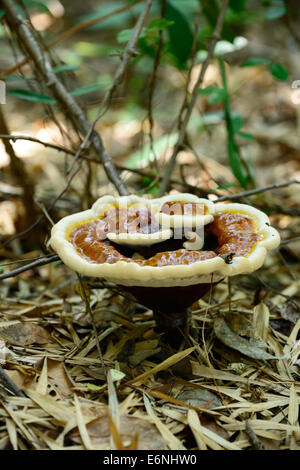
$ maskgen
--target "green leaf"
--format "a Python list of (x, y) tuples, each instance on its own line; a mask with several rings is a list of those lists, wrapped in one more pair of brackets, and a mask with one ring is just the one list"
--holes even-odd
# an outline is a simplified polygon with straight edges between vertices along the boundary
[(1, 8), (0, 13), (0, 21), (2, 19), (5, 14), (5, 10), (2, 10)]
[(33, 80), (35, 80), (31, 77), (24, 77), (16, 75), (10, 75), (3, 78), (5, 82), (14, 81), (23, 81), (27, 82)]
[(231, 168), (233, 174), (239, 182), (243, 188), (247, 189), (247, 182), (249, 181), (250, 177), (249, 171), (246, 164), (242, 158), (240, 154), (239, 148), (235, 140), (234, 118), (233, 118), (230, 106), (230, 101), (228, 89), (226, 73), (223, 59), (219, 59), (219, 63), (222, 80), (224, 89), (226, 94), (224, 102), (225, 116), (225, 120), (227, 132), (227, 148), (229, 164)]
[(98, 83), (90, 85), (81, 87), (71, 91), (70, 94), (73, 96), (80, 96), (86, 94), (91, 93), (98, 90), (103, 88), (107, 86), (107, 83)]
[(53, 70), (54, 73), (57, 74), (64, 72), (66, 72), (75, 71), (80, 69), (80, 67), (75, 65), (62, 65), (60, 66), (54, 67)]
[(288, 79), (289, 75), (289, 71), (282, 65), (278, 63), (272, 63), (271, 65), (270, 63), (269, 69), (270, 73), (277, 79), (281, 81), (285, 81)]
[[(163, 18), (159, 18), (152, 20), (147, 27), (143, 28), (139, 37), (139, 40), (146, 37), (147, 33), (150, 32), (167, 28), (174, 24), (174, 21), (169, 21)], [(134, 29), (135, 28), (131, 28), (129, 29), (125, 29), (121, 31), (117, 34), (117, 41), (120, 43), (125, 43), (129, 41), (133, 33)]]
[[(132, 29), (127, 29), (120, 31), (117, 35), (117, 41), (120, 43), (125, 43), (129, 41), (133, 33), (134, 29), (135, 28), (130, 28)], [(143, 30), (142, 32), (140, 36), (140, 37), (144, 37), (142, 36)]]
[(210, 104), (214, 104), (222, 102), (224, 102), (226, 98), (226, 93), (224, 89), (217, 87), (216, 88), (212, 93), (211, 93), (209, 98), (208, 101)]
[(47, 6), (43, 3), (39, 1), (33, 0), (23, 0), (25, 5), (30, 8), (30, 7), (34, 7), (38, 10), (44, 13), (50, 13), (50, 11)]
[(145, 29), (147, 30), (145, 31), (161, 30), (165, 29), (174, 24), (174, 21), (170, 21), (164, 18), (158, 18), (153, 20), (152, 20)]
[(254, 136), (248, 133), (243, 132), (239, 131), (236, 132), (236, 134), (240, 137), (248, 140), (252, 140), (250, 141), (254, 140)]
[(211, 86), (206, 88), (199, 91), (199, 95), (204, 95), (208, 94), (210, 95), (208, 101), (210, 104), (214, 104), (225, 101), (226, 93), (224, 89), (217, 86)]
[(273, 6), (269, 8), (267, 10), (265, 15), (266, 19), (271, 20), (277, 19), (282, 17), (283, 16), (287, 13), (287, 10), (284, 4), (280, 6)]
[(219, 87), (213, 86), (209, 86), (205, 88), (199, 90), (199, 95), (203, 95), (210, 94), (217, 88)]
[(269, 59), (261, 57), (254, 57), (250, 58), (243, 63), (242, 62), (241, 67), (247, 67), (254, 66), (265, 65), (269, 63), (270, 62)]
[(7, 93), (18, 98), (28, 101), (45, 104), (56, 104), (56, 100), (46, 95), (37, 93), (31, 91), (19, 89), (11, 89), (7, 91)]
[(243, 11), (247, 8), (247, 0), (230, 0), (229, 5), (231, 9), (238, 13), (242, 12)]
[(166, 1), (166, 5), (165, 18), (169, 21), (173, 21), (173, 24), (168, 26), (168, 30), (170, 42), (169, 51), (176, 57), (178, 64), (177, 64), (179, 68), (184, 68), (186, 62), (191, 52), (193, 44), (193, 34), (191, 29), (189, 23), (184, 15), (176, 8), (173, 5), (170, 1)]
[(242, 116), (238, 115), (232, 117), (232, 121), (233, 129), (234, 133), (236, 133), (240, 131), (240, 130), (243, 126), (243, 120)]

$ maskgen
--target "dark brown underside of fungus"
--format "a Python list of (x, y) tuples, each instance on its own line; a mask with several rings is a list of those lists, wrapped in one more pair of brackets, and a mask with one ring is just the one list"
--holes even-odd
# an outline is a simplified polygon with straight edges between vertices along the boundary
[(113, 220), (116, 233), (129, 232), (150, 233), (159, 229), (154, 222), (153, 214), (147, 209), (143, 211), (142, 218), (140, 209), (133, 211), (129, 210), (123, 213), (118, 210), (105, 214), (105, 218), (89, 221), (74, 227), (69, 236), (69, 240), (83, 258), (90, 262), (99, 264), (106, 263), (112, 264), (121, 261), (147, 266), (157, 267), (171, 265), (187, 265), (199, 261), (211, 259), (219, 255), (234, 254), (234, 256), (244, 256), (250, 253), (257, 241), (261, 238), (261, 234), (256, 232), (253, 220), (245, 214), (232, 212), (222, 212), (215, 214), (213, 222), (205, 226), (204, 238), (205, 242), (202, 250), (187, 250), (181, 247), (184, 240), (175, 238), (147, 247), (132, 248), (112, 243), (106, 238), (106, 234), (112, 229), (110, 225)]

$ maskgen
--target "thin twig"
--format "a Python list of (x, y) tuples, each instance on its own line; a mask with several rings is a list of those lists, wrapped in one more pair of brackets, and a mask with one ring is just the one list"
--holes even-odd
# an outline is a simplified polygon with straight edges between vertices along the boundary
[(246, 420), (246, 425), (245, 429), (246, 433), (249, 438), (250, 442), (255, 450), (264, 450), (264, 446), (254, 432), (248, 420)]
[[(192, 91), (189, 103), (187, 105), (187, 95), (186, 97), (179, 116), (179, 135), (171, 157), (165, 170), (164, 176), (161, 183), (159, 191), (159, 196), (163, 195), (167, 190), (172, 173), (175, 166), (177, 156), (182, 147), (187, 127), (198, 96), (199, 90), (203, 82), (203, 80), (209, 64), (213, 56), (216, 44), (220, 38), (221, 33), (229, 0), (224, 0), (219, 14), (215, 30), (209, 44), (207, 56), (203, 63), (197, 80)], [(181, 119), (185, 108), (186, 109), (185, 118)]]
[[(154, 156), (154, 161), (157, 168), (157, 160), (154, 149), (153, 126), (154, 128), (153, 111), (153, 99), (158, 70), (160, 62), (161, 54), (163, 43), (163, 32), (160, 28), (159, 33), (158, 45), (154, 61), (152, 73), (149, 81), (148, 104), (148, 111), (149, 129), (150, 149)], [(161, 5), (161, 10), (160, 15), (163, 20), (165, 15), (166, 5), (166, 0), (162, 0)]]
[[(69, 178), (66, 185), (59, 195), (52, 201), (50, 205), (46, 210), (49, 212), (53, 209), (58, 200), (67, 192), (74, 178), (80, 170), (82, 165), (82, 159), (79, 163), (77, 168)], [(9, 239), (5, 241), (2, 245), (2, 248), (4, 248), (9, 244), (16, 239), (21, 237), (27, 234), (28, 233), (40, 223), (45, 217), (45, 212), (38, 217), (35, 222), (28, 227), (23, 231), (15, 235)]]
[(227, 200), (236, 200), (253, 195), (257, 194), (274, 189), (278, 189), (284, 187), (286, 187), (293, 184), (300, 184), (300, 180), (292, 180), (287, 182), (271, 184), (263, 187), (231, 195), (222, 196), (216, 199), (215, 202), (219, 202)]
[[(125, 11), (142, 2), (144, 0), (139, 0), (124, 6), (105, 15), (104, 16), (80, 23), (80, 24), (76, 25), (63, 33), (47, 45), (47, 49), (53, 48), (53, 47), (74, 35), (82, 30), (95, 25), (101, 23), (106, 20)], [(28, 63), (29, 57), (25, 58), (19, 63), (2, 73), (0, 78), (6, 77), (10, 75)]]
[(107, 376), (107, 372), (102, 353), (99, 341), (97, 330), (94, 319), (93, 313), (91, 309), (90, 303), (88, 298), (87, 295), (84, 284), (82, 281), (80, 273), (76, 273), (80, 284), (87, 310), (90, 316), (94, 333), (97, 348), (100, 360), (104, 374)]
[(300, 236), (298, 236), (288, 239), (286, 239), (281, 241), (280, 246), (282, 246), (295, 242), (300, 241)]
[(24, 266), (17, 268), (6, 273), (0, 274), (0, 280), (3, 280), (9, 278), (14, 277), (30, 269), (32, 269), (57, 261), (61, 260), (60, 259), (58, 255), (52, 255), (48, 257), (42, 257), (35, 261), (31, 263), (29, 263)]
[[(0, 138), (16, 141), (17, 140), (27, 140), (65, 153), (71, 156), (75, 156), (76, 152), (66, 147), (59, 145), (50, 143), (28, 135), (0, 135)], [(127, 171), (145, 177), (153, 178), (155, 183), (161, 180), (162, 176), (156, 174), (150, 170), (148, 171), (144, 169), (129, 168), (119, 164), (115, 164), (116, 168), (120, 171)], [(170, 179), (170, 184), (175, 185), (180, 185), (185, 187), (191, 191), (202, 194), (210, 194), (213, 192), (218, 195), (218, 192), (211, 189), (205, 189), (189, 184), (186, 182), (178, 181), (174, 179)], [(103, 164), (98, 159), (91, 157), (93, 156), (82, 155), (81, 158), (85, 161), (98, 164)], [(194, 149), (191, 148), (194, 153)]]
[(85, 137), (77, 151), (71, 164), (67, 171), (69, 173), (72, 169), (77, 159), (85, 148), (93, 133), (96, 124), (105, 112), (109, 106), (116, 90), (120, 84), (122, 80), (130, 60), (135, 53), (135, 49), (136, 45), (141, 33), (143, 25), (151, 7), (153, 0), (147, 0), (145, 7), (142, 12), (138, 19), (136, 24), (132, 35), (127, 44), (123, 53), (121, 63), (117, 69), (115, 73), (114, 78), (112, 84), (109, 89), (106, 93), (102, 101), (96, 117), (92, 124), (86, 133)]
[(12, 394), (12, 395), (20, 397), (25, 397), (25, 395), (17, 386), (6, 373), (0, 364), (0, 387)]
[[(18, 140), (25, 140), (33, 142), (53, 149), (67, 153), (71, 155), (75, 155), (75, 152), (62, 146), (43, 141), (34, 137), (26, 135), (19, 135), (0, 134), (0, 139), (7, 140), (11, 140), (14, 142)], [(100, 163), (99, 161), (96, 162)]]

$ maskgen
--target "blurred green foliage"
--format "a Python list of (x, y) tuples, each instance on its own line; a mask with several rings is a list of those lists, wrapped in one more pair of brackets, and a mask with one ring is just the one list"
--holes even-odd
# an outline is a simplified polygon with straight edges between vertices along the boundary
[[(185, 76), (192, 63), (199, 64), (205, 59), (209, 43), (216, 24), (220, 9), (220, 3), (216, 0), (165, 0), (163, 9), (162, 4), (163, 0), (154, 0), (148, 20), (142, 31), (137, 46), (137, 55), (131, 59), (132, 70), (127, 79), (127, 85), (130, 91), (123, 102), (119, 105), (119, 120), (144, 119), (147, 112), (147, 86), (159, 48), (161, 35), (160, 65), (168, 73), (168, 68), (174, 68)], [(226, 125), (228, 162), (235, 179), (244, 189), (255, 184), (252, 167), (240, 153), (237, 137), (253, 141), (253, 136), (243, 131), (244, 117), (232, 108), (223, 57), (226, 51), (240, 48), (239, 40), (243, 33), (243, 28), (246, 23), (280, 21), (288, 12), (284, 0), (261, 1), (257, 0), (230, 0), (220, 40), (216, 48), (216, 57), (219, 61), (222, 86), (215, 85), (200, 90), (200, 98), (205, 99), (212, 108), (196, 118), (191, 119), (188, 130), (197, 136), (211, 125)], [(84, 34), (74, 37), (67, 43), (62, 45), (58, 52), (62, 63), (53, 70), (56, 74), (76, 73), (81, 85), (69, 92), (74, 96), (91, 94), (97, 102), (112, 80), (113, 72), (125, 46), (132, 34), (136, 19), (144, 7), (143, 1), (116, 15), (85, 29)], [(147, 166), (153, 157), (153, 153), (160, 155), (177, 141), (177, 133), (173, 131), (155, 139), (152, 147), (148, 144), (144, 145), (128, 159), (127, 164), (133, 168)], [(20, 75), (15, 75), (7, 78), (9, 85), (8, 93), (20, 99), (48, 105), (57, 104), (53, 98), (28, 87), (34, 77), (25, 78)], [(84, 15), (80, 13), (72, 19), (73, 25), (100, 18), (133, 2), (127, 0), (118, 0), (113, 2), (103, 1), (96, 8)], [(281, 81), (288, 80), (289, 72), (285, 65), (272, 61), (264, 57), (250, 57), (240, 65), (246, 67), (266, 67), (274, 78)], [(50, 1), (22, 0), (30, 13), (39, 12), (51, 15)], [(113, 67), (101, 70), (101, 76), (96, 77), (94, 61), (109, 59)], [(169, 109), (155, 109), (155, 116), (165, 121), (170, 120)], [(97, 112), (96, 106), (88, 110), (90, 117)], [(47, 43), (47, 31), (41, 34)], [(5, 15), (4, 10), (0, 10), (0, 20)], [(152, 182), (145, 178), (145, 187)], [(89, 78), (90, 73), (94, 77), (95, 83)], [(88, 39), (91, 32), (95, 40)], [(196, 45), (193, 58), (193, 44)]]

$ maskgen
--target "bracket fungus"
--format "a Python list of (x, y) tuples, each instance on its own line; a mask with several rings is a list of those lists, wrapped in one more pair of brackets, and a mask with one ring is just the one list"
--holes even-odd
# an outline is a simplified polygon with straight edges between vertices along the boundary
[(280, 241), (278, 233), (270, 224), (268, 217), (262, 212), (248, 205), (236, 203), (216, 204), (190, 194), (181, 193), (150, 200), (133, 195), (120, 197), (106, 196), (102, 197), (95, 202), (91, 209), (62, 218), (52, 229), (50, 244), (60, 257), (64, 263), (76, 271), (87, 276), (100, 277), (119, 285), (125, 290), (130, 292), (140, 303), (153, 310), (157, 324), (165, 331), (185, 324), (188, 307), (210, 290), (211, 286), (228, 276), (249, 273), (261, 267), (269, 250), (277, 247)]

